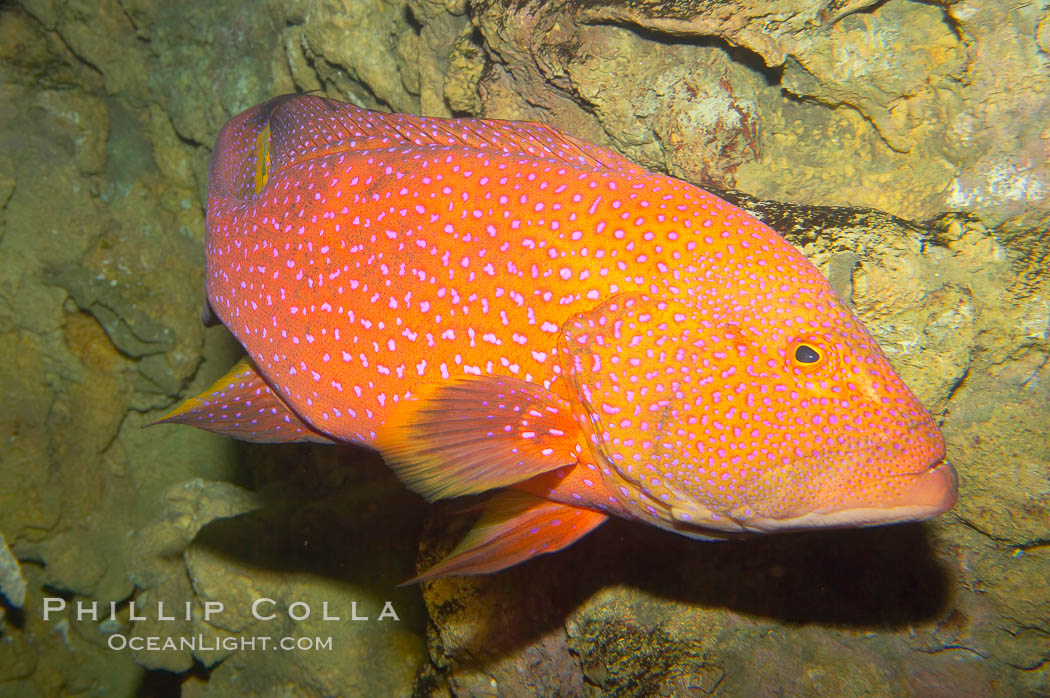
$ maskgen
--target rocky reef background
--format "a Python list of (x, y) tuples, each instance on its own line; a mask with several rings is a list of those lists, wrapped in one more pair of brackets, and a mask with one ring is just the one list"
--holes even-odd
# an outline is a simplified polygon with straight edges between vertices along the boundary
[[(925, 696), (1045, 695), (1050, 693), (1050, 115), (1050, 3), (982, 0), (612, 0), (319, 0), (234, 2), (139, 0), (20, 0), (0, 3), (0, 532), (0, 587), (0, 694), (209, 695), (814, 695)], [(924, 525), (772, 537), (734, 544), (702, 544), (614, 521), (565, 552), (533, 561), (506, 574), (394, 587), (451, 546), (467, 524), (450, 508), (422, 506), (371, 454), (344, 448), (246, 446), (183, 427), (142, 428), (164, 409), (223, 374), (238, 353), (224, 330), (201, 327), (204, 189), (209, 148), (225, 118), (278, 93), (311, 90), (373, 108), (436, 115), (474, 115), (543, 121), (616, 149), (645, 166), (715, 189), (764, 218), (811, 257), (855, 306), (904, 377), (940, 419), (962, 483), (954, 512)], [(107, 648), (111, 634), (224, 637), (260, 634), (334, 638), (330, 652), (129, 652)], [(259, 597), (311, 603), (312, 618), (259, 623), (246, 606)], [(189, 621), (131, 621), (129, 601), (146, 608), (191, 606)], [(70, 609), (43, 621), (42, 597), (65, 597)], [(231, 611), (206, 622), (201, 604), (219, 599)], [(97, 619), (76, 616), (76, 602), (105, 604)], [(402, 620), (375, 619), (388, 599)], [(345, 620), (319, 620), (322, 600)], [(352, 602), (370, 622), (348, 622)]]

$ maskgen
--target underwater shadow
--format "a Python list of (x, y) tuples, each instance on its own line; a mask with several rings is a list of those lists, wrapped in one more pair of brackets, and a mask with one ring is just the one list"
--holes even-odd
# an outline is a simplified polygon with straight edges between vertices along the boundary
[(348, 446), (324, 446), (307, 444), (257, 445), (238, 442), (239, 475), (235, 480), (256, 491), (262, 506), (239, 516), (216, 520), (203, 527), (192, 543), (237, 564), (285, 574), (301, 573), (324, 577), (374, 594), (378, 598), (392, 601), (403, 621), (423, 633), (425, 615), (418, 587), (396, 587), (415, 574), (415, 562), (425, 505), (418, 496), (406, 490), (374, 451)]
[(472, 517), (462, 515), (464, 501), (450, 501), (432, 507), (404, 488), (376, 453), (358, 448), (302, 445), (262, 446), (240, 445), (243, 481), (252, 483), (264, 503), (259, 510), (206, 525), (194, 542), (239, 563), (281, 572), (320, 575), (391, 599), (422, 636), (428, 615), (421, 596), (427, 596), (430, 620), (438, 627), (471, 628), (461, 639), (485, 651), (459, 662), (460, 667), (510, 655), (535, 644), (564, 626), (575, 610), (600, 591), (633, 604), (651, 600), (729, 611), (786, 625), (811, 624), (857, 629), (893, 630), (938, 617), (951, 600), (951, 579), (938, 561), (922, 524), (770, 535), (724, 542), (697, 541), (652, 527), (613, 519), (569, 548), (488, 576), (435, 581), (433, 586), (396, 587), (416, 573), (420, 537), (429, 564), (448, 551), (470, 527)]
[[(464, 645), (483, 650), (458, 655), (459, 667), (480, 666), (547, 643), (587, 600), (602, 592), (602, 606), (628, 609), (629, 618), (601, 618), (598, 606), (589, 613), (591, 620), (605, 626), (622, 621), (612, 634), (624, 641), (631, 634), (667, 634), (658, 626), (669, 619), (644, 621), (639, 618), (664, 616), (668, 609), (641, 610), (648, 600), (681, 604), (683, 613), (693, 606), (730, 611), (788, 626), (809, 624), (877, 631), (903, 628), (939, 616), (951, 600), (951, 581), (947, 571), (938, 564), (922, 524), (771, 535), (727, 542), (696, 541), (651, 527), (613, 519), (569, 549), (536, 558), (514, 568), (485, 577), (435, 581), (440, 587), (429, 596), (445, 600), (429, 607), (435, 624), (471, 628)], [(427, 521), (428, 530), (442, 524), (438, 521)]]
[[(689, 604), (718, 607), (787, 624), (817, 624), (877, 630), (901, 628), (937, 617), (951, 600), (951, 578), (937, 561), (923, 524), (908, 524), (858, 529), (835, 529), (768, 535), (730, 541), (695, 541), (656, 529), (617, 521), (607, 527), (605, 540), (595, 538), (590, 549), (584, 547), (579, 552), (609, 575), (595, 582), (630, 586), (646, 594)], [(621, 550), (615, 557), (626, 557), (631, 564), (610, 565), (609, 547)]]

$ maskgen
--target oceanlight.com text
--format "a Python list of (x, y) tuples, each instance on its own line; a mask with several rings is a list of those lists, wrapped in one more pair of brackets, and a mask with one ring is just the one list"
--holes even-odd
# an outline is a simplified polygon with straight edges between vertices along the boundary
[(118, 651), (129, 650), (139, 652), (180, 650), (197, 652), (220, 651), (331, 651), (333, 647), (332, 636), (299, 637), (283, 636), (279, 637), (263, 636), (248, 636), (206, 637), (202, 635), (188, 636), (130, 636), (117, 633), (109, 636), (106, 642), (110, 649)]

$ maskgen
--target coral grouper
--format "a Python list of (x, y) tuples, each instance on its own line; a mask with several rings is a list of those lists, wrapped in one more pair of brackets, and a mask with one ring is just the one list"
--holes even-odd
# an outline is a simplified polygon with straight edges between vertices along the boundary
[(450, 120), (378, 113), (316, 96), (283, 96), (239, 114), (223, 127), (211, 158), (206, 245), (207, 304), (246, 349), (248, 357), (209, 391), (184, 403), (165, 419), (256, 441), (353, 442), (378, 449), (407, 485), (430, 500), (495, 490), (478, 523), (451, 555), (420, 577), (491, 572), (570, 544), (612, 516), (634, 519), (697, 538), (826, 526), (859, 526), (925, 519), (950, 509), (956, 499), (956, 477), (935, 421), (898, 377), (866, 329), (804, 257), (756, 218), (697, 187), (641, 168), (610, 151), (539, 124), (475, 119)]

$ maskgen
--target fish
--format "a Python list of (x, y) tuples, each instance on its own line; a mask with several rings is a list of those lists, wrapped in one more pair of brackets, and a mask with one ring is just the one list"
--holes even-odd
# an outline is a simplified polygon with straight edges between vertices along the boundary
[(609, 150), (538, 123), (467, 118), (447, 119), (378, 112), (314, 95), (284, 95), (244, 111), (221, 128), (210, 161), (207, 210), (205, 316), (219, 319), (244, 347), (247, 356), (211, 388), (173, 409), (160, 422), (187, 424), (253, 442), (353, 443), (378, 450), (405, 485), (429, 501), (488, 494), (478, 521), (448, 556), (409, 581), (494, 572), (572, 544), (614, 515), (705, 541), (822, 527), (858, 527), (928, 519), (954, 507), (958, 485), (938, 424), (904, 383), (861, 321), (803, 255), (756, 217), (693, 184), (648, 170)]

